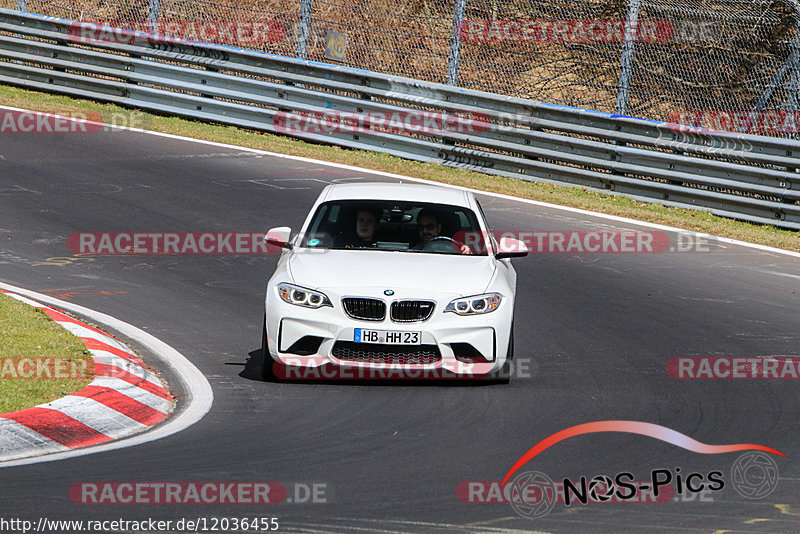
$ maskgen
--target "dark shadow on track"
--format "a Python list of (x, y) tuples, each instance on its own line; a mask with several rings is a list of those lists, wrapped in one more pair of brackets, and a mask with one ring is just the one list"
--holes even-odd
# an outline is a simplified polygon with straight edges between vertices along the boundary
[[(480, 378), (462, 378), (458, 377), (446, 378), (374, 378), (366, 376), (362, 378), (324, 378), (331, 375), (336, 371), (320, 371), (320, 378), (315, 377), (305, 378), (292, 377), (292, 369), (274, 362), (274, 371), (266, 383), (295, 384), (310, 384), (356, 386), (405, 386), (428, 387), (478, 387), (508, 385), (502, 376), (495, 376)], [(262, 349), (258, 348), (249, 352), (245, 367), (239, 376), (245, 379), (264, 382), (261, 376)], [(327, 369), (335, 369), (334, 365)]]

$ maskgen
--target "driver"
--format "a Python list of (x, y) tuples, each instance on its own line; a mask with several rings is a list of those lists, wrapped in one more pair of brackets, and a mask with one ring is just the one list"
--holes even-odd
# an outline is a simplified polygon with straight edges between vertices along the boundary
[[(432, 239), (441, 235), (442, 226), (440, 221), (436, 212), (427, 208), (423, 208), (417, 216), (417, 227), (420, 240), (415, 246), (411, 247), (412, 250), (423, 250)], [(460, 254), (471, 254), (471, 249), (465, 245), (455, 242), (455, 246), (460, 245)]]

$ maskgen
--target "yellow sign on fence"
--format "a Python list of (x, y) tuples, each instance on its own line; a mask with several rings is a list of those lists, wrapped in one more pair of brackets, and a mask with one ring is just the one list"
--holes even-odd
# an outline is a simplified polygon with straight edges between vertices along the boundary
[(341, 61), (345, 61), (347, 41), (347, 35), (331, 30), (327, 32), (326, 40), (325, 57), (332, 60)]

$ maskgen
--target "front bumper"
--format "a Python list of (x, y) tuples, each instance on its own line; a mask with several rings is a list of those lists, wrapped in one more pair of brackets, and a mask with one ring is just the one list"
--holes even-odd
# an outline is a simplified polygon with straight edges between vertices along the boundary
[[(483, 376), (498, 371), (505, 363), (513, 314), (513, 299), (506, 296), (496, 310), (485, 315), (463, 316), (443, 311), (446, 305), (460, 295), (448, 295), (442, 298), (424, 297), (437, 303), (435, 309), (429, 320), (418, 322), (394, 322), (388, 316), (382, 321), (355, 320), (346, 315), (339, 298), (330, 295), (333, 307), (309, 309), (287, 303), (279, 297), (274, 287), (269, 287), (266, 301), (266, 324), (269, 352), (273, 360), (287, 366), (305, 368), (332, 366), (349, 369), (356, 373), (360, 370), (398, 371), (400, 377), (437, 376), (441, 373), (459, 376)], [(422, 345), (397, 345), (362, 343), (353, 342), (357, 328), (398, 332), (420, 332)]]

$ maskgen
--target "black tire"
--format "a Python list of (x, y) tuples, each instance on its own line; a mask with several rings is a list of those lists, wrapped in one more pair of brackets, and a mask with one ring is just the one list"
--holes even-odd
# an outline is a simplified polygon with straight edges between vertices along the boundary
[(268, 341), (266, 327), (266, 315), (262, 324), (262, 355), (260, 365), (260, 370), (261, 378), (265, 381), (275, 381), (276, 378), (273, 367), (274, 361), (272, 357), (270, 356), (268, 348)]

